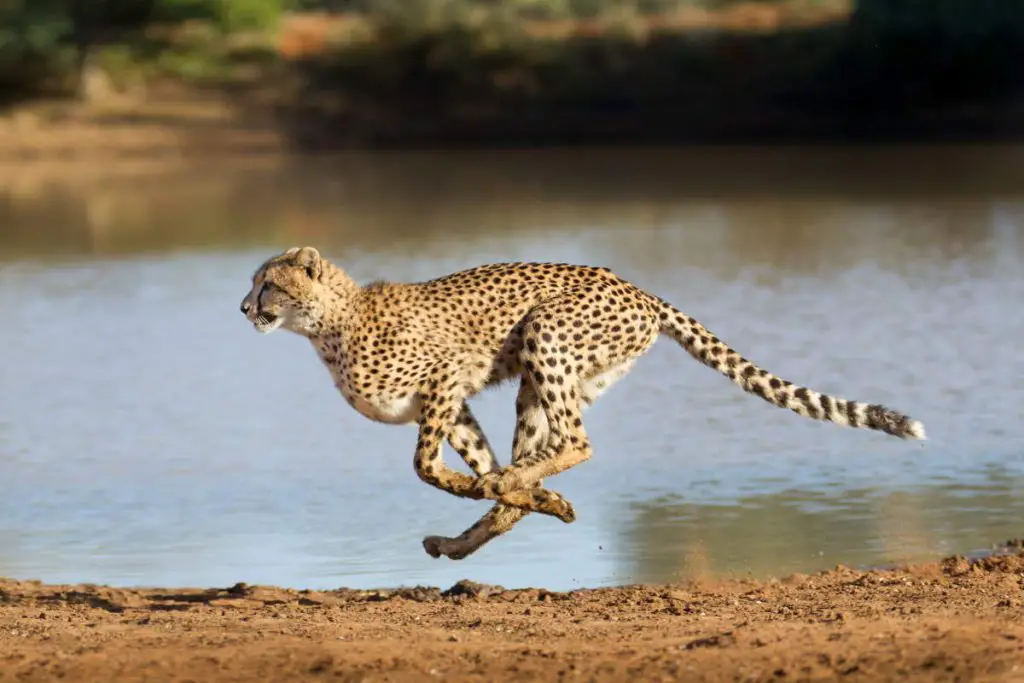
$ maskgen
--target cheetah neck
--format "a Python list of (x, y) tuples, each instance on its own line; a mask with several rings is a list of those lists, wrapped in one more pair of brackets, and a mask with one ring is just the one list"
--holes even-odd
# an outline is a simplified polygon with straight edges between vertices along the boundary
[(342, 333), (354, 325), (357, 314), (357, 306), (362, 288), (341, 269), (328, 261), (324, 260), (321, 280), (326, 291), (325, 309), (321, 329), (313, 336), (318, 337), (334, 333)]

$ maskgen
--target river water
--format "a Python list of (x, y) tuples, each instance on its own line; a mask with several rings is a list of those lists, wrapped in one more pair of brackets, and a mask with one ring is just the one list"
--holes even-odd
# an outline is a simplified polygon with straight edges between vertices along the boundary
[[(8, 173), (0, 190), (0, 576), (135, 585), (229, 585), (237, 581), (315, 588), (448, 584), (460, 579), (555, 589), (708, 576), (767, 576), (846, 565), (865, 566), (974, 552), (1021, 535), (1024, 516), (1024, 315), (1024, 148), (823, 148), (383, 154), (161, 170), (104, 168)], [(492, 260), (555, 260), (606, 265), (692, 314), (749, 358), (792, 381), (841, 396), (889, 404), (925, 422), (930, 439), (920, 443), (806, 420), (747, 395), (664, 339), (586, 415), (595, 458), (549, 482), (576, 504), (579, 520), (570, 526), (536, 514), (462, 563), (429, 558), (419, 544), (425, 534), (456, 535), (487, 509), (490, 503), (456, 499), (420, 483), (411, 467), (415, 428), (372, 424), (344, 404), (307, 342), (290, 334), (257, 335), (236, 309), (254, 268), (271, 253), (308, 242), (361, 279), (421, 280)], [(514, 388), (478, 396), (473, 407), (503, 461), (511, 446)]]

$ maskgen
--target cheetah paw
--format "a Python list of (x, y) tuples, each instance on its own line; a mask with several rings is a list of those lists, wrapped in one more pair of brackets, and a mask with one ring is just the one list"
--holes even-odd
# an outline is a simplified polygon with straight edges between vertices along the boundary
[(493, 499), (499, 499), (502, 495), (520, 488), (520, 479), (517, 472), (508, 470), (501, 472), (493, 472), (487, 473), (479, 477), (475, 484), (474, 490), (484, 498)]
[(576, 519), (576, 514), (573, 506), (567, 499), (563, 498), (557, 494), (552, 493), (552, 497), (544, 503), (547, 512), (567, 524), (574, 522)]
[(501, 496), (499, 500), (506, 505), (556, 517), (565, 523), (573, 523), (576, 519), (576, 514), (572, 504), (558, 493), (552, 491), (535, 489), (513, 491)]
[(428, 536), (423, 539), (422, 544), (427, 554), (436, 559), (444, 556), (453, 560), (458, 560), (463, 559), (472, 553), (475, 548), (469, 547), (455, 539), (441, 536)]

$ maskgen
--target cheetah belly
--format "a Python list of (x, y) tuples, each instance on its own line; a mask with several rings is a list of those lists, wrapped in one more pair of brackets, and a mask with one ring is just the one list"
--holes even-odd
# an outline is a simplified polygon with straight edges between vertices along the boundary
[(375, 397), (371, 399), (356, 395), (345, 394), (346, 398), (352, 407), (365, 417), (377, 422), (396, 425), (412, 423), (417, 420), (420, 414), (421, 404), (419, 397), (415, 394), (403, 397)]
[(581, 397), (587, 406), (593, 404), (600, 395), (606, 391), (615, 383), (626, 375), (633, 368), (634, 360), (628, 360), (584, 380), (580, 384)]

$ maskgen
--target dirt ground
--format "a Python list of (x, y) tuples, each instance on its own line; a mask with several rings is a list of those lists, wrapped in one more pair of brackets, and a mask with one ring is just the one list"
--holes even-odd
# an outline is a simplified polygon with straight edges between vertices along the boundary
[(764, 582), (734, 580), (662, 586), (634, 586), (558, 593), (540, 589), (510, 590), (463, 581), (450, 588), (313, 592), (240, 584), (229, 588), (127, 590), (89, 585), (48, 585), (27, 581), (0, 580), (0, 681), (315, 681), (770, 681), (1024, 681), (1024, 554), (994, 556), (971, 562), (961, 557), (914, 567), (862, 572), (846, 568)]

